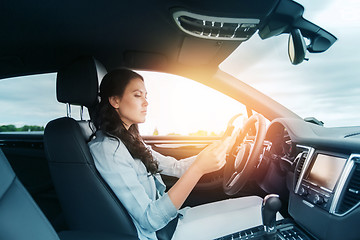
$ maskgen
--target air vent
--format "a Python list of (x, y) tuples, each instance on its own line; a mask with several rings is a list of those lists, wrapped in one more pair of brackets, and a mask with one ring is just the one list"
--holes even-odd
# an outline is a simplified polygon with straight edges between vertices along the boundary
[(173, 15), (175, 21), (181, 30), (191, 35), (202, 38), (221, 40), (240, 40), (244, 41), (250, 38), (256, 31), (258, 29), (259, 19), (243, 18), (229, 18), (208, 16), (186, 12), (187, 11), (176, 11)]
[(346, 184), (344, 195), (340, 203), (337, 213), (342, 214), (348, 211), (360, 202), (360, 158), (358, 157), (359, 158), (353, 160), (357, 161), (355, 163), (354, 169), (352, 172), (351, 177), (347, 185)]
[(297, 145), (297, 148), (303, 150), (297, 156), (295, 160), (296, 164), (296, 166), (294, 172), (294, 183), (295, 187), (294, 192), (299, 194), (299, 190), (306, 171), (310, 163), (310, 161), (313, 155), (315, 150), (314, 148), (300, 145)]
[(308, 153), (307, 151), (304, 151), (300, 153), (297, 158), (298, 158), (297, 163), (295, 169), (294, 176), (295, 174), (295, 179), (294, 183), (297, 184), (299, 178), (304, 164), (306, 158)]

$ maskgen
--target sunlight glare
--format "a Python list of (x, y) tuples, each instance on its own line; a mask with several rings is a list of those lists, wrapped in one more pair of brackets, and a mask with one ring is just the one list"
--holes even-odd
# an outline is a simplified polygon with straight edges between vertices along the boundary
[(155, 128), (159, 135), (177, 134), (186, 135), (191, 135), (195, 133), (199, 135), (207, 133), (207, 135), (219, 135), (226, 130), (227, 123), (234, 114), (245, 112), (245, 107), (235, 100), (217, 91), (192, 80), (178, 76), (162, 73), (138, 71), (145, 79), (145, 85), (147, 89), (149, 105), (147, 118), (145, 123), (139, 125), (140, 131), (143, 135), (153, 135)]

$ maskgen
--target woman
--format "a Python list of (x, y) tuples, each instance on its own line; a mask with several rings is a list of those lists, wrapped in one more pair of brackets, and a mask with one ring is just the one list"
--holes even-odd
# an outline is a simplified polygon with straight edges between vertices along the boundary
[[(207, 147), (196, 156), (185, 159), (179, 161), (171, 157), (166, 157), (154, 151), (143, 142), (139, 134), (137, 124), (145, 121), (148, 103), (146, 98), (147, 94), (142, 76), (128, 69), (117, 69), (107, 74), (102, 81), (100, 88), (100, 103), (94, 117), (94, 121), (97, 128), (96, 138), (89, 143), (90, 149), (95, 161), (95, 165), (102, 176), (112, 189), (129, 213), (133, 221), (140, 239), (156, 239), (160, 229), (166, 229), (170, 221), (185, 214), (186, 209), (179, 210), (182, 205), (200, 178), (205, 174), (218, 170), (224, 166), (226, 153), (231, 140), (229, 137)], [(175, 185), (166, 193), (164, 184), (161, 178), (160, 173), (167, 175), (179, 177)], [(180, 221), (176, 228), (174, 237), (179, 239), (184, 238), (179, 229)]]

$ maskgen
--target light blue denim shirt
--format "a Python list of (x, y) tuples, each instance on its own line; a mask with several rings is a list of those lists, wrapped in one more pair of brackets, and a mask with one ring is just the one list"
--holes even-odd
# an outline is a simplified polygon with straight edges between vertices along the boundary
[[(167, 225), (167, 223), (176, 217), (178, 212), (169, 197), (165, 191), (166, 187), (161, 178), (160, 174), (149, 175), (144, 164), (138, 159), (133, 158), (123, 143), (104, 135), (101, 131), (98, 131), (95, 139), (89, 143), (90, 150), (95, 162), (95, 166), (104, 179), (111, 188), (127, 210), (132, 219), (137, 230), (139, 239), (157, 239), (155, 232)], [(171, 157), (166, 157), (156, 152), (149, 148), (152, 152), (153, 157), (159, 162), (159, 169), (166, 175), (180, 177), (196, 158), (196, 156), (181, 160), (177, 160)]]

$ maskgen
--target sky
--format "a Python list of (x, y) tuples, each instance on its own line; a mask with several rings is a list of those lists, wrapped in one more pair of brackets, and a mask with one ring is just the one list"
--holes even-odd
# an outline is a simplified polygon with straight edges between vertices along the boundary
[(360, 33), (360, 2), (353, 0), (342, 1), (338, 0), (328, 1), (318, 1), (306, 0), (301, 2), (305, 6), (304, 17), (335, 35), (338, 39), (325, 53), (306, 54), (309, 60), (295, 66), (291, 65), (287, 56), (287, 35), (282, 35), (263, 41), (257, 35), (240, 45), (238, 49), (219, 67), (271, 97), (302, 117), (315, 117), (324, 122), (326, 127), (360, 125), (360, 109), (359, 105), (360, 99), (360, 60), (359, 56), (360, 48), (358, 41)]
[[(66, 105), (61, 103), (57, 102), (55, 88), (56, 90), (56, 73), (51, 73), (49, 74), (45, 74), (28, 76), (5, 79), (0, 80), (0, 125), (5, 125), (12, 124), (18, 127), (25, 125), (32, 125), (45, 126), (48, 121), (60, 117), (66, 116)], [(72, 106), (72, 116), (79, 118), (80, 116), (80, 107)]]
[[(241, 44), (233, 54), (220, 65), (221, 69), (231, 74), (273, 98), (302, 117), (315, 117), (323, 121), (327, 127), (338, 126), (360, 125), (360, 111), (359, 107), (360, 97), (360, 59), (358, 55), (360, 46), (357, 42), (360, 34), (360, 21), (359, 17), (360, 3), (356, 0), (331, 0), (323, 1), (301, 0), (305, 7), (304, 17), (335, 35), (338, 39), (331, 48), (324, 53), (318, 54), (308, 54), (309, 61), (305, 61), (299, 65), (294, 66), (289, 62), (287, 54), (287, 42), (288, 36), (282, 35), (262, 41), (256, 34), (249, 40)], [(146, 123), (139, 126), (143, 134), (153, 134), (155, 127), (160, 134), (179, 133), (184, 135), (201, 130), (219, 133), (225, 130), (227, 122), (232, 116), (240, 112), (244, 112), (244, 107), (232, 99), (214, 90), (195, 82), (171, 75), (141, 72), (145, 79), (150, 104)], [(44, 126), (49, 120), (66, 115), (66, 106), (56, 101), (55, 92), (55, 83), (56, 73), (17, 78), (16, 81), (0, 80), (0, 125), (6, 124), (25, 125), (37, 125)], [(79, 109), (72, 107), (72, 116), (79, 117)], [(36, 77), (36, 86), (31, 80)]]

